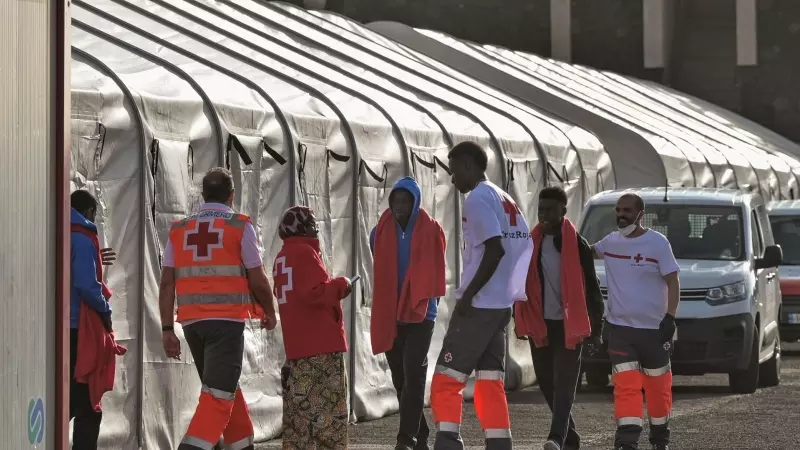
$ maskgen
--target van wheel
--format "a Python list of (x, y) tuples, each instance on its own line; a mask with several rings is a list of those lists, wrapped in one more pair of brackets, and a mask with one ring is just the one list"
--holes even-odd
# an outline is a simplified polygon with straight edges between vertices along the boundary
[(759, 344), (760, 340), (757, 328), (754, 332), (751, 348), (751, 352), (748, 366), (745, 370), (732, 372), (729, 373), (729, 385), (733, 393), (742, 394), (750, 394), (755, 392), (759, 384), (759, 374), (760, 370), (759, 363), (759, 352), (760, 348)]
[(780, 337), (779, 334), (775, 339), (773, 356), (768, 360), (763, 363), (760, 367), (759, 381), (760, 387), (774, 387), (780, 384), (781, 351)]
[(609, 383), (609, 376), (604, 370), (598, 369), (592, 369), (585, 372), (585, 377), (587, 386), (594, 388), (605, 388)]

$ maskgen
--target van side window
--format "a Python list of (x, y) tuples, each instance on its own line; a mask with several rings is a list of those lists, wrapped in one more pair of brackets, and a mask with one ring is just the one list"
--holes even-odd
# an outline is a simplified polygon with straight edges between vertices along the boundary
[(761, 231), (756, 219), (757, 215), (755, 210), (751, 210), (751, 231), (753, 250), (754, 256), (758, 258), (763, 255), (763, 245), (761, 235)]
[(776, 244), (775, 243), (773, 230), (771, 228), (769, 217), (764, 206), (765, 205), (758, 205), (756, 209), (758, 221), (761, 232), (762, 238), (762, 242), (765, 249), (767, 245), (768, 246)]

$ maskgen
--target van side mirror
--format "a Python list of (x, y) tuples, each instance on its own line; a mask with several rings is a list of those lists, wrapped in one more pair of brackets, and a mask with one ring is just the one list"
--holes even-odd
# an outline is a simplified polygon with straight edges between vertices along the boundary
[(755, 261), (755, 267), (758, 271), (758, 269), (774, 268), (779, 266), (783, 262), (783, 257), (782, 248), (778, 245), (770, 245), (765, 248), (764, 255), (762, 258), (757, 258)]

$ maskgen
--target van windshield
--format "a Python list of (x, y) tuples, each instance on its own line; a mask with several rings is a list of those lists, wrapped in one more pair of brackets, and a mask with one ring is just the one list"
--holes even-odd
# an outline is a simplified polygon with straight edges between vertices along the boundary
[(770, 216), (771, 226), (776, 244), (780, 245), (783, 251), (783, 260), (782, 265), (800, 265), (800, 216)]
[[(676, 259), (716, 260), (731, 261), (744, 259), (742, 215), (741, 209), (733, 206), (710, 206), (698, 205), (661, 204), (647, 206), (642, 222), (643, 227), (658, 231), (668, 238)], [(581, 234), (592, 244), (597, 242), (610, 233), (617, 230), (615, 205), (595, 205), (590, 208), (581, 228)]]

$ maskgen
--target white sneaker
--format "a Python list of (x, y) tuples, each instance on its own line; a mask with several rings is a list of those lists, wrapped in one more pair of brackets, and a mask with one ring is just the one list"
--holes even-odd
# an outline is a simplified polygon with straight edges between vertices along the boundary
[(543, 446), (543, 450), (561, 450), (561, 447), (555, 442), (551, 440), (548, 440)]

